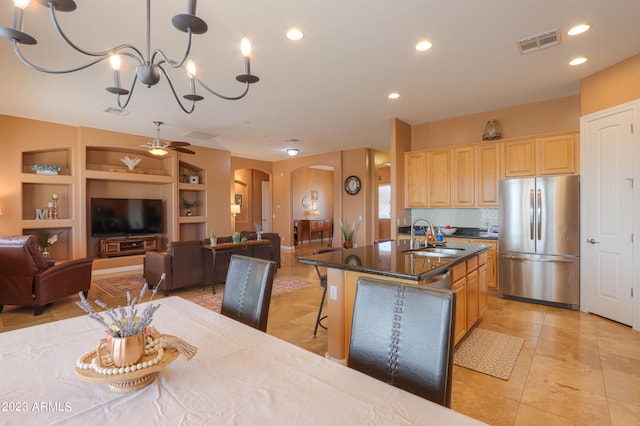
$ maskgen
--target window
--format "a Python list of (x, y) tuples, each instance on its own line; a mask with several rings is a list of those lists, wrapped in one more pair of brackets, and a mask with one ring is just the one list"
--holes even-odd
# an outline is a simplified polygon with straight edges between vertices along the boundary
[(391, 184), (380, 184), (378, 187), (378, 204), (379, 202), (378, 211), (378, 219), (391, 219)]

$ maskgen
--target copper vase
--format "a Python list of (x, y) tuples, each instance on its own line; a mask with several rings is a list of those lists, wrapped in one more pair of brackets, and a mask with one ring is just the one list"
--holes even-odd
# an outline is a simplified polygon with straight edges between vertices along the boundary
[(140, 333), (132, 336), (121, 338), (117, 337), (113, 337), (111, 343), (111, 357), (115, 366), (118, 367), (126, 367), (138, 363), (144, 354), (145, 344), (144, 333)]

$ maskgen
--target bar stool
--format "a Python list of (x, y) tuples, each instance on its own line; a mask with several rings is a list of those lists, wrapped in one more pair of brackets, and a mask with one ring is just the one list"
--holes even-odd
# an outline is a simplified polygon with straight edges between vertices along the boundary
[[(327, 315), (322, 316), (322, 312), (326, 295), (327, 289), (327, 274), (322, 274), (318, 266), (314, 265), (315, 269), (320, 281), (320, 285), (323, 287), (323, 291), (318, 311), (316, 323), (314, 329), (313, 337), (316, 337), (317, 331), (319, 326), (324, 329), (327, 330), (326, 326), (322, 324), (322, 320), (327, 319)], [(339, 247), (337, 248), (331, 248), (314, 250), (313, 255), (329, 252), (336, 251), (340, 251), (343, 249)]]

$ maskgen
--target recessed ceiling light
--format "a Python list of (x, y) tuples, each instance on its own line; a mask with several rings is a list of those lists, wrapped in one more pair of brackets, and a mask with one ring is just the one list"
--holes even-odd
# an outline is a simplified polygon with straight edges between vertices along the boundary
[(388, 95), (389, 100), (390, 99), (398, 99), (400, 96), (400, 94), (396, 92), (393, 92)]
[(300, 30), (296, 28), (293, 28), (288, 30), (286, 35), (289, 40), (296, 41), (300, 40), (304, 37), (304, 33)]
[(569, 65), (574, 66), (583, 64), (589, 60), (585, 57), (579, 57), (574, 59), (569, 62)]
[(419, 42), (418, 42), (415, 48), (419, 51), (424, 51), (428, 50), (432, 47), (432, 43), (430, 41), (424, 40)]
[(572, 35), (570, 36), (581, 34), (589, 30), (590, 28), (590, 24), (581, 24), (573, 27), (568, 31), (568, 35)]

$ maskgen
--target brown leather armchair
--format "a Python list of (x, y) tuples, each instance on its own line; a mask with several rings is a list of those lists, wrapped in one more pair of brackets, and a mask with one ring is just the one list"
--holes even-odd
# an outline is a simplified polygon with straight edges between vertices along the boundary
[(202, 240), (193, 240), (192, 241), (172, 242), (168, 244), (166, 253), (151, 251), (146, 252), (144, 260), (144, 270), (143, 274), (150, 287), (155, 286), (162, 274), (167, 274), (160, 287), (166, 297), (169, 291), (191, 286), (212, 285), (213, 263), (211, 250), (204, 248)]
[(37, 237), (30, 235), (23, 236), (0, 236), (0, 313), (5, 305), (34, 306), (35, 310), (34, 315), (40, 315), (48, 304), (60, 298), (76, 294), (81, 291), (87, 294), (91, 284), (91, 273), (93, 259), (89, 258), (73, 260), (56, 265), (54, 260), (45, 258), (41, 253)]

